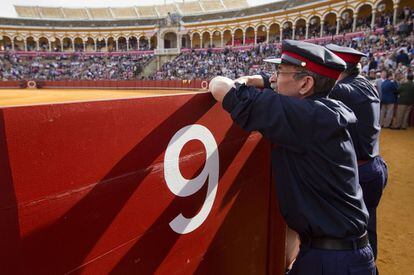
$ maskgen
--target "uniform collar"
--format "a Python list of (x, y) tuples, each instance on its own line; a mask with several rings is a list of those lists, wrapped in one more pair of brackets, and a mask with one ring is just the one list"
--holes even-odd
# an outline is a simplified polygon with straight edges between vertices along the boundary
[(330, 91), (326, 92), (322, 92), (314, 93), (311, 95), (305, 98), (305, 99), (316, 100), (322, 98), (326, 98), (330, 92)]
[(358, 76), (360, 74), (351, 74), (353, 75), (349, 75), (343, 79), (337, 82), (337, 84), (341, 83), (345, 83), (350, 82)]

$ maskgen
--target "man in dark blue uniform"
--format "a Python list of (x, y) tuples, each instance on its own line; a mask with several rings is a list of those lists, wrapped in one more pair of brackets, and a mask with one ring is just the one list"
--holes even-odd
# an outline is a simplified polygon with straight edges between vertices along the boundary
[(347, 64), (347, 68), (341, 75), (338, 82), (331, 93), (329, 97), (335, 99), (340, 100), (354, 112), (357, 118), (358, 122), (355, 127), (351, 127), (350, 132), (354, 145), (358, 161), (359, 181), (363, 191), (363, 197), (369, 213), (368, 232), (370, 243), (376, 260), (377, 254), (376, 210), (379, 203), (382, 193), (387, 181), (387, 167), (384, 161), (379, 155), (380, 113), (380, 98), (379, 93), (371, 83), (361, 75), (359, 75), (360, 71), (357, 65), (364, 54), (354, 49), (331, 44), (325, 46), (344, 60)]
[[(357, 161), (351, 138), (347, 128), (357, 122), (353, 112), (340, 102), (326, 98), (341, 73), (346, 67), (345, 62), (325, 48), (309, 43), (290, 40), (284, 40), (282, 46), (282, 58), (267, 61), (279, 64), (274, 76), (277, 93), (270, 89), (259, 90), (254, 87), (236, 83), (232, 80), (224, 77), (216, 77), (210, 83), (209, 88), (215, 98), (222, 103), (223, 108), (230, 113), (233, 120), (246, 131), (258, 131), (275, 145), (272, 150), (272, 167), (278, 192), (278, 198), (281, 212), (288, 226), (299, 234), (301, 241), (300, 252), (289, 274), (336, 274), (375, 274), (375, 265), (372, 251), (369, 246), (366, 232), (368, 213), (362, 198), (362, 191), (358, 182)], [(268, 80), (265, 86), (270, 86)]]

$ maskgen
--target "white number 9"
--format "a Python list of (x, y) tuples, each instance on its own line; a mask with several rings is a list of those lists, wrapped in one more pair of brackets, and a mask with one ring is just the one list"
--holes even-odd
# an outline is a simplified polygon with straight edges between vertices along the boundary
[[(180, 197), (187, 197), (197, 192), (204, 184), (208, 177), (208, 186), (206, 198), (199, 213), (192, 218), (186, 218), (181, 213), (168, 224), (176, 233), (183, 234), (189, 233), (198, 228), (206, 219), (212, 208), (217, 191), (219, 175), (219, 157), (217, 148), (217, 144), (211, 132), (205, 126), (194, 124), (182, 128), (173, 136), (169, 143), (165, 153), (164, 164), (164, 175), (167, 185), (171, 192)], [(191, 140), (198, 140), (202, 142), (206, 151), (206, 158), (205, 165), (201, 173), (195, 178), (191, 179), (187, 179), (182, 176), (179, 166), (179, 159), (180, 153), (185, 144)]]

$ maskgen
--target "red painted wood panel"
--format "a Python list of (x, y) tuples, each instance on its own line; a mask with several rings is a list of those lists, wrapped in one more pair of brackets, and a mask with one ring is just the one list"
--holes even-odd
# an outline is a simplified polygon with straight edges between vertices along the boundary
[[(72, 272), (123, 274), (127, 273), (144, 274), (187, 274), (196, 272), (200, 274), (277, 274), (273, 271), (283, 269), (284, 228), (280, 216), (274, 215), (274, 197), (271, 192), (269, 144), (257, 133), (247, 134), (233, 124), (229, 117), (209, 94), (197, 94), (108, 101), (7, 108), (1, 110), (0, 130), (1, 140), (0, 174), (2, 181), (0, 189), (0, 214), (1, 226), (0, 274), (56, 274)], [(181, 213), (188, 218), (197, 215), (207, 196), (207, 183), (194, 195), (179, 198), (169, 190), (164, 175), (164, 163), (165, 151), (171, 139), (181, 128), (194, 124), (202, 125), (211, 132), (218, 146), (219, 162), (219, 182), (212, 209), (204, 222), (192, 232), (185, 234), (175, 233), (168, 224)], [(180, 171), (187, 180), (196, 177), (205, 166), (206, 149), (200, 141), (194, 140), (185, 144), (180, 154)], [(270, 248), (276, 233), (277, 249)]]
[(20, 82), (18, 81), (0, 81), (0, 88), (19, 88), (20, 86)]

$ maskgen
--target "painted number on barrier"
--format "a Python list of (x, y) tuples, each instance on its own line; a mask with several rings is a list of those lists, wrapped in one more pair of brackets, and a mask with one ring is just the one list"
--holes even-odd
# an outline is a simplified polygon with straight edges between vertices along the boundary
[[(176, 233), (183, 234), (189, 233), (198, 228), (206, 219), (212, 208), (217, 191), (219, 175), (219, 157), (217, 144), (211, 132), (205, 126), (194, 124), (182, 128), (173, 136), (169, 143), (165, 153), (164, 164), (164, 175), (167, 185), (171, 192), (180, 197), (186, 197), (194, 194), (203, 186), (208, 178), (208, 186), (206, 198), (198, 214), (191, 218), (186, 218), (181, 213), (168, 224)], [(206, 152), (206, 158), (205, 165), (201, 173), (196, 177), (192, 179), (187, 179), (183, 177), (179, 167), (179, 159), (180, 153), (185, 144), (191, 140), (197, 140), (201, 141), (205, 148)]]

